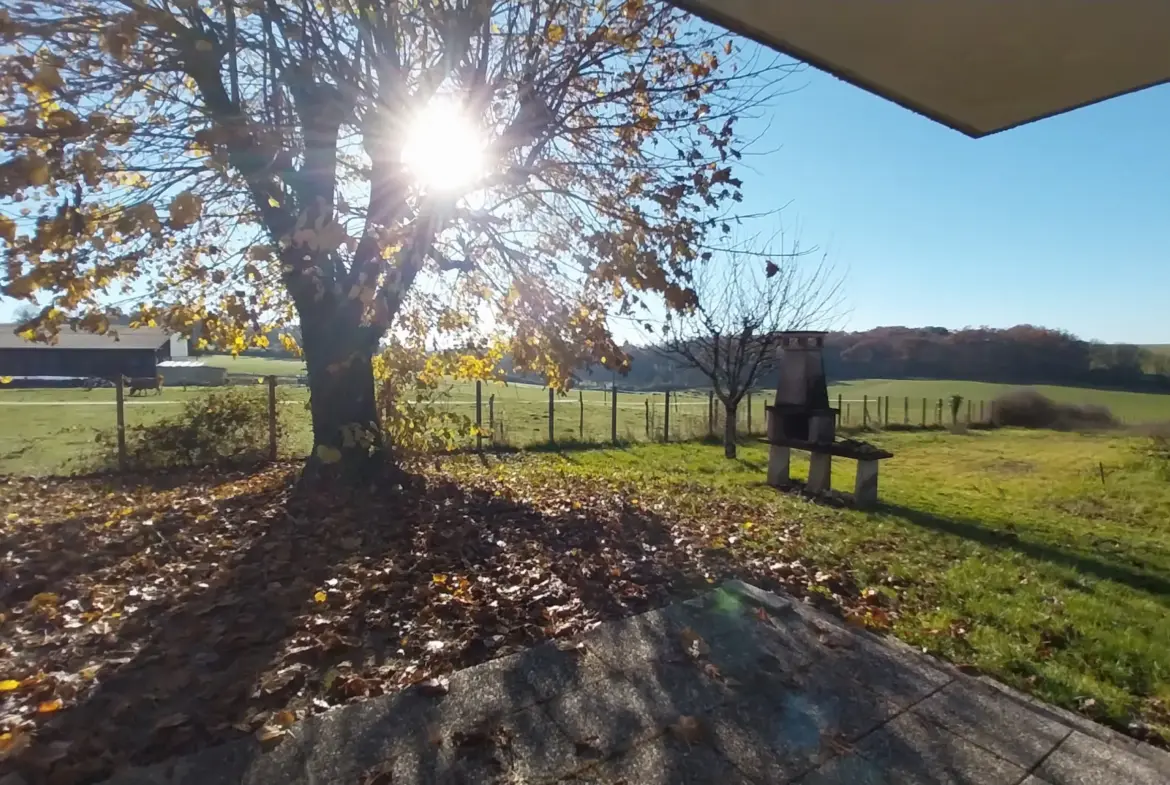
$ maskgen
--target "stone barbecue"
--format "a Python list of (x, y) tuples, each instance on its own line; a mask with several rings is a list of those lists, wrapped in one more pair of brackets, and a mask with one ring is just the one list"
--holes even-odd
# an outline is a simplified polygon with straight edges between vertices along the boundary
[(858, 460), (854, 494), (856, 504), (862, 508), (877, 502), (878, 461), (893, 455), (867, 443), (855, 440), (837, 440), (836, 431), (839, 410), (830, 407), (823, 358), (823, 350), (826, 333), (818, 331), (789, 331), (779, 336), (779, 377), (774, 405), (766, 407), (769, 450), (768, 483), (779, 488), (790, 484), (791, 449), (801, 449), (810, 452), (810, 461), (807, 490), (814, 493), (824, 493), (831, 489), (831, 463), (833, 455)]

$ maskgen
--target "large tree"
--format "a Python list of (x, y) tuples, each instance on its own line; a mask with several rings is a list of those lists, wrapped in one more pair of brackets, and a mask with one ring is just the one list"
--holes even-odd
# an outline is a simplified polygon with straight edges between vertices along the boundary
[(824, 253), (814, 262), (797, 241), (787, 248), (781, 234), (775, 247), (757, 248), (753, 241), (720, 253), (717, 261), (700, 269), (692, 280), (692, 290), (698, 295), (695, 303), (667, 316), (655, 347), (683, 367), (698, 370), (708, 381), (713, 394), (723, 407), (725, 415), (723, 441), (726, 458), (737, 457), (737, 414), (740, 403), (762, 378), (775, 370), (780, 333), (787, 330), (827, 329), (840, 314), (842, 282)]
[(22, 329), (47, 341), (64, 326), (103, 331), (109, 307), (135, 302), (139, 320), (197, 333), (202, 340), (237, 350), (262, 342), (279, 324), (299, 324), (308, 369), (316, 458), (336, 470), (361, 465), (378, 441), (371, 358), (387, 334), (455, 332), (461, 344), (504, 346), (518, 367), (539, 371), (557, 386), (582, 362), (620, 366), (625, 360), (606, 327), (612, 308), (630, 312), (659, 296), (672, 307), (692, 306), (691, 272), (704, 258), (707, 235), (738, 200), (736, 120), (770, 93), (785, 67), (746, 59), (735, 42), (664, 3), (624, 0), (30, 0), (0, 9), (0, 38), (7, 54), (0, 65), (0, 238), (4, 245), (3, 293), (39, 303), (44, 310)]

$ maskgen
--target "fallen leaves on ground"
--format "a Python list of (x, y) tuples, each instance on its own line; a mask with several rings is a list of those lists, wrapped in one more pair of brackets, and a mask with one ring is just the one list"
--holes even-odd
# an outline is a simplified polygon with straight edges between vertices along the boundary
[(33, 784), (75, 785), (98, 780), (120, 765), (148, 763), (250, 735), (275, 744), (296, 719), (415, 684), (436, 697), (447, 691), (446, 673), (549, 640), (567, 641), (594, 623), (635, 614), (702, 590), (727, 577), (869, 605), (845, 576), (826, 574), (803, 562), (781, 562), (741, 546), (762, 512), (706, 494), (703, 503), (673, 504), (669, 495), (607, 483), (513, 471), (457, 472), (429, 466), (409, 482), (342, 499), (296, 492), (296, 466), (276, 466), (254, 473), (203, 473), (122, 484), (104, 479), (0, 479), (0, 505), (8, 514), (0, 524), (0, 776), (16, 768)]

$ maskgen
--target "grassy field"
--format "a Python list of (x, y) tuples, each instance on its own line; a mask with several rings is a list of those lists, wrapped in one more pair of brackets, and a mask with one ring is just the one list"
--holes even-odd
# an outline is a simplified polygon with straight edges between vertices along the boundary
[[(876, 414), (875, 398), (890, 397), (891, 422), (902, 422), (905, 398), (909, 397), (909, 421), (917, 424), (921, 418), (922, 399), (926, 397), (928, 404), (928, 420), (932, 415), (929, 408), (944, 398), (948, 420), (950, 396), (957, 394), (974, 402), (976, 410), (979, 401), (990, 402), (997, 397), (1019, 387), (1011, 385), (980, 382), (933, 380), (863, 380), (835, 384), (830, 387), (830, 399), (835, 403), (839, 394), (846, 401), (853, 401), (854, 422), (860, 421), (860, 402), (868, 395), (871, 418)], [(1110, 409), (1117, 418), (1127, 424), (1170, 421), (1170, 395), (1102, 390), (1087, 388), (1038, 385), (1030, 387), (1058, 402), (1099, 405)]]
[[(679, 511), (721, 499), (755, 511), (736, 534), (713, 543), (731, 552), (734, 563), (765, 564), (782, 576), (797, 562), (830, 575), (844, 572), (863, 595), (874, 597), (896, 635), (935, 654), (978, 669), (1022, 689), (1123, 728), (1132, 721), (1144, 722), (1165, 740), (1170, 735), (1170, 482), (1142, 453), (1143, 441), (1135, 438), (1005, 430), (958, 436), (946, 432), (880, 433), (874, 440), (897, 456), (882, 464), (882, 507), (871, 513), (814, 505), (764, 486), (765, 450), (748, 445), (736, 461), (727, 461), (713, 445), (638, 445), (627, 449), (529, 455), (484, 468), (478, 461), (464, 460), (460, 469), (468, 474), (495, 473), (502, 482), (560, 482), (570, 487), (600, 480), (630, 490), (646, 508)], [(833, 486), (849, 491), (852, 464), (839, 462)], [(829, 581), (810, 590), (832, 593)], [(803, 476), (808, 464), (794, 466), (794, 476)]]
[[(116, 427), (113, 390), (0, 390), (0, 472), (35, 474), (73, 472), (86, 468), (97, 434)], [(978, 420), (982, 401), (985, 415), (990, 416), (990, 400), (1009, 390), (1010, 386), (972, 382), (896, 380), (866, 380), (833, 385), (829, 393), (834, 406), (840, 395), (846, 424), (861, 424), (863, 403), (867, 398), (870, 424), (878, 420), (878, 399), (890, 398), (890, 423), (902, 423), (905, 414), (913, 425), (921, 422), (924, 399), (927, 423), (934, 423), (937, 401), (958, 394), (973, 402), (972, 417)], [(548, 443), (548, 390), (535, 385), (492, 383), (483, 385), (482, 423), (492, 431), (498, 444), (521, 447)], [(611, 404), (609, 391), (581, 390), (554, 397), (554, 439), (559, 443), (609, 441), (611, 433)], [(1104, 405), (1127, 424), (1170, 420), (1170, 396), (1062, 387), (1039, 387), (1041, 392), (1059, 401)], [(618, 392), (618, 438), (625, 442), (660, 441), (665, 427), (664, 394)], [(671, 440), (682, 440), (704, 436), (708, 430), (706, 397), (703, 393), (672, 394), (670, 421)], [(287, 434), (284, 447), (290, 455), (304, 455), (312, 445), (306, 404), (308, 388), (290, 385), (279, 388), (285, 403)], [(164, 388), (161, 396), (134, 397), (126, 410), (126, 425), (146, 423), (178, 411), (181, 402), (206, 393), (199, 389)], [(740, 406), (737, 416), (740, 432), (763, 432), (764, 408), (772, 393), (760, 392)], [(446, 391), (442, 408), (475, 420), (475, 384), (453, 384)], [(227, 357), (224, 362), (284, 363), (290, 361)], [(964, 405), (959, 418), (967, 417)], [(945, 419), (951, 414), (946, 402)]]

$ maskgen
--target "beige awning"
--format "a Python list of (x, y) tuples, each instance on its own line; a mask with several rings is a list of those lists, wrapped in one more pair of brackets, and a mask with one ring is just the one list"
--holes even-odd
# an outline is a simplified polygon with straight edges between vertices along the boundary
[(671, 0), (679, 6), (964, 133), (978, 137), (1154, 85), (1170, 81), (1170, 0)]

